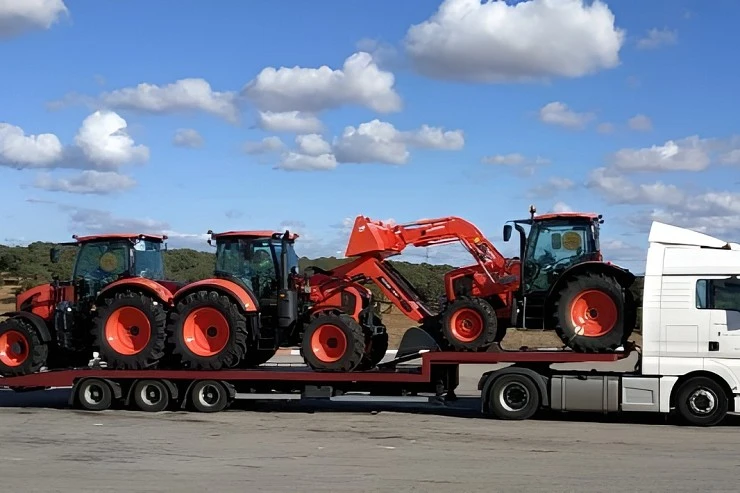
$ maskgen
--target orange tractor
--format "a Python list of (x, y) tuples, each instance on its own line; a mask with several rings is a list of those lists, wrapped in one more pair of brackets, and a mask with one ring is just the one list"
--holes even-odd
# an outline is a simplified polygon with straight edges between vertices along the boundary
[[(566, 345), (577, 351), (594, 352), (614, 349), (625, 343), (636, 324), (636, 311), (629, 287), (636, 277), (630, 272), (603, 260), (599, 247), (599, 225), (603, 222), (600, 215), (581, 213), (548, 214), (535, 217), (533, 207), (529, 219), (514, 221), (514, 226), (520, 234), (520, 257), (508, 259), (471, 223), (458, 217), (447, 217), (397, 225), (389, 225), (361, 216), (356, 217), (345, 256), (357, 258), (329, 272), (336, 279), (352, 278), (375, 283), (398, 309), (419, 324), (442, 349), (485, 351), (502, 340), (509, 326), (543, 330), (554, 329)], [(474, 257), (476, 264), (451, 270), (445, 276), (445, 301), (438, 314), (428, 308), (414, 288), (386, 259), (399, 254), (409, 245), (421, 247), (443, 244), (459, 241)], [(510, 240), (513, 226), (506, 224), (504, 230), (504, 241)], [(525, 232), (523, 225), (530, 225), (529, 233)]]
[[(16, 311), (1, 314), (8, 318), (0, 322), (0, 374), (4, 376), (33, 373), (44, 367), (86, 366), (95, 349), (111, 368), (143, 368), (155, 364), (163, 354), (167, 306), (171, 304), (172, 294), (181, 284), (165, 280), (161, 246), (166, 237), (140, 234), (111, 234), (80, 237), (74, 236), (75, 242), (63, 244), (77, 246), (77, 252), (72, 279), (39, 285), (16, 296)], [(50, 251), (51, 262), (58, 262), (60, 252), (57, 246)]]
[(257, 366), (269, 360), (279, 348), (299, 345), (307, 364), (315, 369), (342, 371), (372, 368), (384, 357), (387, 347), (387, 335), (378, 315), (374, 311), (371, 291), (348, 278), (337, 280), (318, 273), (311, 276), (300, 274), (294, 244), (298, 235), (268, 231), (235, 231), (216, 233), (209, 231), (211, 245), (215, 241), (216, 255), (214, 277), (189, 284), (175, 293), (167, 330), (168, 364), (176, 368), (213, 369)]

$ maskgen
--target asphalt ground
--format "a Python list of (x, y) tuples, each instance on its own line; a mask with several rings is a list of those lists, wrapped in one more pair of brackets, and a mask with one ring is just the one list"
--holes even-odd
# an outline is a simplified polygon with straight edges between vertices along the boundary
[[(462, 367), (459, 400), (452, 406), (414, 405), (267, 403), (236, 402), (229, 410), (211, 415), (176, 411), (153, 414), (121, 410), (96, 413), (67, 409), (68, 389), (26, 393), (0, 392), (0, 490), (10, 492), (231, 492), (420, 492), (545, 491), (554, 492), (637, 491), (737, 491), (739, 419), (731, 416), (723, 425), (712, 428), (680, 427), (658, 415), (600, 415), (544, 413), (529, 421), (507, 422), (482, 417), (478, 411), (477, 379), (489, 367)], [(601, 364), (600, 368), (628, 369), (633, 362), (626, 360), (617, 365)], [(567, 365), (587, 369), (597, 365)], [(276, 361), (296, 361), (282, 357)]]

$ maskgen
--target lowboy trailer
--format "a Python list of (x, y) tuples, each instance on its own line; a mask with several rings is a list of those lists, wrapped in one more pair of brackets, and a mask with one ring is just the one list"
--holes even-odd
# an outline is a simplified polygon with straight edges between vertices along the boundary
[[(446, 402), (455, 399), (461, 365), (490, 365), (503, 363), (510, 366), (484, 372), (479, 381), (481, 412), (500, 419), (529, 419), (541, 408), (564, 411), (676, 413), (687, 424), (709, 426), (718, 424), (729, 413), (740, 412), (740, 245), (682, 228), (654, 222), (650, 231), (642, 304), (642, 347), (631, 344), (609, 353), (579, 353), (568, 349), (550, 350), (529, 349), (476, 352), (441, 351), (431, 336), (421, 328), (411, 328), (404, 334), (396, 358), (365, 371), (319, 372), (305, 367), (283, 367), (269, 364), (255, 369), (199, 370), (123, 370), (99, 368), (93, 363), (87, 368), (54, 370), (0, 379), (0, 387), (21, 391), (71, 386), (70, 405), (89, 410), (102, 410), (123, 404), (145, 411), (159, 411), (175, 407), (211, 412), (223, 410), (235, 399), (307, 399)], [(566, 363), (615, 363), (636, 354), (635, 367), (629, 371), (555, 370), (551, 365)]]

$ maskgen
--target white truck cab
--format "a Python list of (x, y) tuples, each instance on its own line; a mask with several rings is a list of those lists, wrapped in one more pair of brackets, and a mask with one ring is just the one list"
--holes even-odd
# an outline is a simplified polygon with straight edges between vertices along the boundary
[(562, 411), (637, 412), (676, 413), (685, 423), (706, 426), (718, 424), (729, 413), (740, 411), (740, 245), (715, 238), (695, 231), (653, 221), (649, 234), (642, 306), (642, 345), (637, 366), (632, 372), (562, 371), (525, 364), (487, 372), (480, 381), (483, 411), (505, 419), (524, 419), (530, 417), (540, 406)]

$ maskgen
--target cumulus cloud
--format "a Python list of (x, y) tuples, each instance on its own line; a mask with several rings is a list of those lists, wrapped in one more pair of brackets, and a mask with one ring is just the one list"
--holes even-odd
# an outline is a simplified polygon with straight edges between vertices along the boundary
[(125, 164), (146, 162), (149, 158), (149, 147), (136, 143), (127, 132), (127, 121), (114, 112), (108, 111), (96, 111), (84, 119), (71, 145), (64, 146), (55, 134), (26, 135), (22, 128), (13, 125), (0, 123), (0, 165), (19, 169), (28, 168), (64, 168), (114, 170)]
[(64, 15), (68, 15), (69, 11), (63, 0), (0, 0), (0, 39), (7, 39), (19, 36), (31, 31), (48, 29)]
[(279, 137), (273, 136), (266, 137), (259, 141), (248, 141), (243, 146), (244, 152), (248, 154), (265, 154), (279, 151), (285, 148), (285, 145)]
[(552, 212), (556, 213), (569, 212), (573, 212), (573, 209), (567, 204), (561, 201), (557, 201), (553, 206)]
[(697, 136), (692, 136), (678, 140), (670, 140), (661, 145), (656, 145), (646, 148), (628, 148), (620, 149), (611, 156), (611, 165), (615, 168), (624, 172), (632, 172), (641, 171), (645, 172), (660, 171), (701, 171), (707, 168), (711, 162), (711, 152), (717, 142), (710, 139), (702, 139)]
[(501, 154), (485, 156), (481, 159), (482, 163), (490, 165), (501, 166), (513, 169), (522, 174), (528, 176), (532, 176), (539, 167), (550, 164), (550, 160), (539, 156), (533, 158), (529, 158), (519, 153), (511, 153), (507, 154)]
[(257, 119), (257, 126), (264, 130), (272, 132), (287, 132), (303, 134), (312, 133), (320, 133), (323, 129), (323, 125), (319, 119), (312, 114), (298, 111), (277, 112), (267, 111), (259, 111)]
[(337, 167), (337, 160), (334, 154), (328, 153), (316, 155), (305, 154), (298, 152), (291, 151), (284, 154), (276, 168), (288, 171), (322, 171), (331, 170)]
[(103, 172), (95, 170), (84, 170), (79, 174), (71, 178), (54, 178), (50, 173), (45, 173), (38, 175), (34, 183), (34, 187), (46, 190), (79, 194), (88, 194), (103, 195), (112, 194), (130, 189), (136, 186), (136, 181), (131, 177), (110, 171)]
[(395, 78), (392, 73), (379, 68), (369, 53), (357, 52), (346, 59), (341, 69), (333, 69), (325, 65), (318, 68), (290, 67), (266, 67), (243, 88), (243, 94), (263, 111), (284, 112), (295, 111), (313, 113), (349, 105), (355, 105), (368, 108), (381, 113), (398, 112), (402, 106), (401, 99), (394, 88)]
[(427, 20), (408, 28), (404, 42), (406, 52), (417, 71), (433, 78), (488, 83), (528, 81), (556, 77), (580, 77), (619, 65), (619, 53), (624, 41), (624, 31), (615, 26), (615, 17), (606, 4), (598, 0), (588, 4), (581, 0), (526, 0), (514, 4), (501, 1), (459, 0), (444, 0), (434, 14)]
[(652, 122), (650, 118), (642, 114), (638, 114), (628, 120), (628, 125), (630, 129), (638, 131), (649, 131), (653, 129)]
[(555, 101), (544, 105), (539, 111), (539, 118), (543, 123), (561, 126), (574, 129), (583, 129), (591, 121), (596, 117), (593, 113), (583, 112), (577, 112), (570, 109), (564, 102)]
[(198, 131), (194, 129), (178, 129), (173, 138), (173, 145), (186, 148), (198, 148), (203, 146), (204, 140)]
[(664, 46), (673, 45), (677, 43), (678, 35), (676, 30), (670, 30), (666, 28), (661, 29), (653, 28), (647, 32), (645, 36), (639, 39), (636, 44), (638, 48), (642, 50), (649, 49), (655, 49)]
[(527, 193), (528, 196), (533, 198), (550, 197), (558, 193), (558, 192), (572, 189), (577, 185), (574, 181), (568, 178), (558, 177), (551, 177), (544, 183), (538, 186), (532, 187)]

